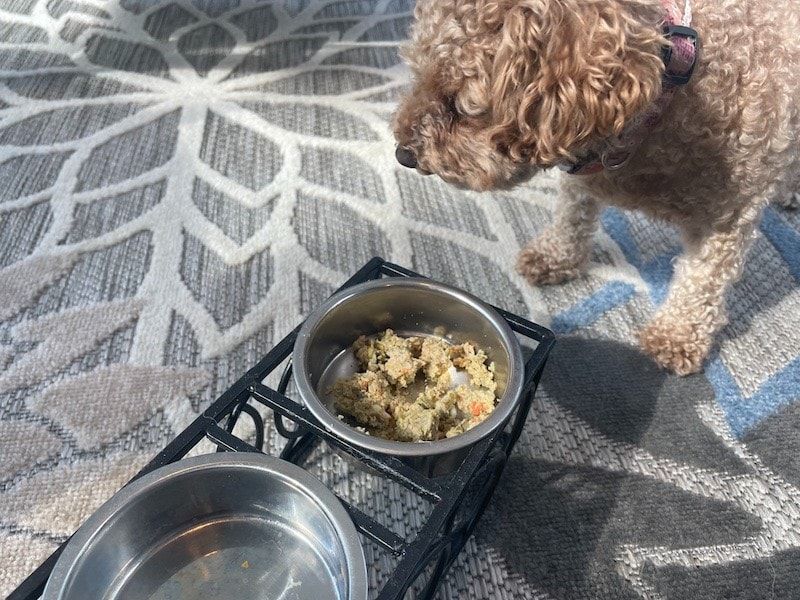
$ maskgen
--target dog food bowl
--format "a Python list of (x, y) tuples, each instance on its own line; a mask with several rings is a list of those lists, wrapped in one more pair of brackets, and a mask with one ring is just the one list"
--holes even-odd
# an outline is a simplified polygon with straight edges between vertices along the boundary
[[(302, 401), (315, 418), (328, 430), (354, 445), (398, 458), (428, 476), (436, 476), (452, 471), (460, 465), (472, 445), (505, 425), (518, 405), (522, 391), (524, 366), (520, 345), (509, 325), (495, 309), (462, 290), (423, 278), (408, 277), (379, 279), (354, 285), (335, 294), (315, 310), (302, 325), (295, 342), (293, 354), (293, 376)], [(499, 402), (493, 412), (481, 423), (461, 434), (443, 440), (412, 442), (391, 441), (368, 435), (341, 419), (326, 391), (336, 379), (351, 375), (359, 369), (350, 345), (361, 335), (377, 334), (390, 327), (399, 335), (437, 336), (454, 345), (470, 341), (487, 354), (489, 361), (494, 362)]]
[(206, 598), (328, 600), (365, 600), (367, 596), (366, 562), (355, 526), (341, 503), (324, 484), (299, 467), (268, 455), (228, 452), (183, 459), (151, 472), (130, 483), (93, 514), (70, 540), (56, 564), (44, 590), (43, 600), (97, 600)]

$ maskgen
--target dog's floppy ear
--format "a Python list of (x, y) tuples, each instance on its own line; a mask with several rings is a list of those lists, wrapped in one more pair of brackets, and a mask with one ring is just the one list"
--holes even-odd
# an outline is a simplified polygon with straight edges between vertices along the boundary
[(495, 56), (492, 77), (493, 141), (514, 159), (549, 166), (574, 156), (597, 140), (620, 133), (626, 121), (643, 109), (660, 92), (663, 67), (660, 51), (665, 41), (658, 29), (661, 16), (656, 7), (632, 9), (635, 3), (611, 0), (523, 0), (508, 10), (503, 27), (502, 38)]

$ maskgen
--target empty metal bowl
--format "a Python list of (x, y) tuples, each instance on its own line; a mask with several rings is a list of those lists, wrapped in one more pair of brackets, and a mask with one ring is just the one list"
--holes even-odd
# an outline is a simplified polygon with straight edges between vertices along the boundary
[[(429, 476), (444, 474), (458, 467), (473, 444), (506, 424), (519, 403), (523, 382), (524, 365), (519, 342), (508, 324), (495, 309), (465, 291), (423, 278), (390, 277), (354, 285), (335, 294), (315, 310), (302, 325), (294, 345), (293, 371), (296, 387), (306, 407), (326, 429), (355, 445), (398, 458)], [(390, 327), (399, 335), (438, 336), (453, 344), (471, 342), (484, 351), (494, 363), (499, 401), (494, 411), (481, 423), (460, 435), (436, 441), (406, 442), (385, 440), (362, 432), (340, 419), (326, 390), (337, 378), (352, 375), (358, 368), (350, 345), (360, 336), (376, 334)]]
[(357, 532), (342, 504), (324, 484), (298, 466), (267, 455), (231, 452), (187, 458), (156, 470), (132, 482), (94, 513), (70, 540), (56, 564), (44, 591), (43, 600), (225, 598), (247, 599), (362, 600), (367, 598), (366, 562)]

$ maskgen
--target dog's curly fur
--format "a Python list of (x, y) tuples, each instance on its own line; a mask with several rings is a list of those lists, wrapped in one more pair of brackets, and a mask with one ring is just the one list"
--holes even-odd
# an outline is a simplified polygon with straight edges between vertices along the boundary
[[(640, 210), (678, 226), (685, 244), (665, 302), (638, 336), (642, 348), (662, 366), (681, 375), (699, 371), (718, 331), (726, 322), (724, 292), (739, 275), (762, 210), (769, 200), (791, 198), (800, 174), (800, 35), (800, 0), (692, 0), (692, 25), (699, 33), (702, 49), (691, 83), (680, 88), (658, 125), (624, 168), (592, 175), (567, 176), (551, 225), (520, 252), (516, 268), (531, 284), (558, 283), (576, 275), (587, 260), (601, 204)], [(662, 47), (669, 43), (662, 35), (663, 11), (659, 0), (417, 0), (411, 38), (403, 53), (415, 79), (412, 91), (401, 100), (393, 122), (398, 145), (414, 155), (417, 167), (458, 185), (483, 190), (513, 187), (541, 170), (573, 159), (622, 131), (625, 124), (662, 93)]]

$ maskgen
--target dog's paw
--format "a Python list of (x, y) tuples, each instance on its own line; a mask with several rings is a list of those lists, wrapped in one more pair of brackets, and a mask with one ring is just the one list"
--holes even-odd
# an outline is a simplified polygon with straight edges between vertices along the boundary
[(670, 372), (683, 376), (701, 371), (705, 359), (710, 349), (710, 339), (703, 339), (691, 325), (684, 323), (677, 324), (656, 319), (637, 333), (637, 338), (641, 348), (649, 356), (661, 367)]
[(519, 252), (516, 267), (517, 272), (525, 278), (532, 285), (558, 284), (577, 277), (580, 271), (580, 262), (576, 261), (574, 257), (567, 257), (546, 244), (542, 238), (529, 243)]

